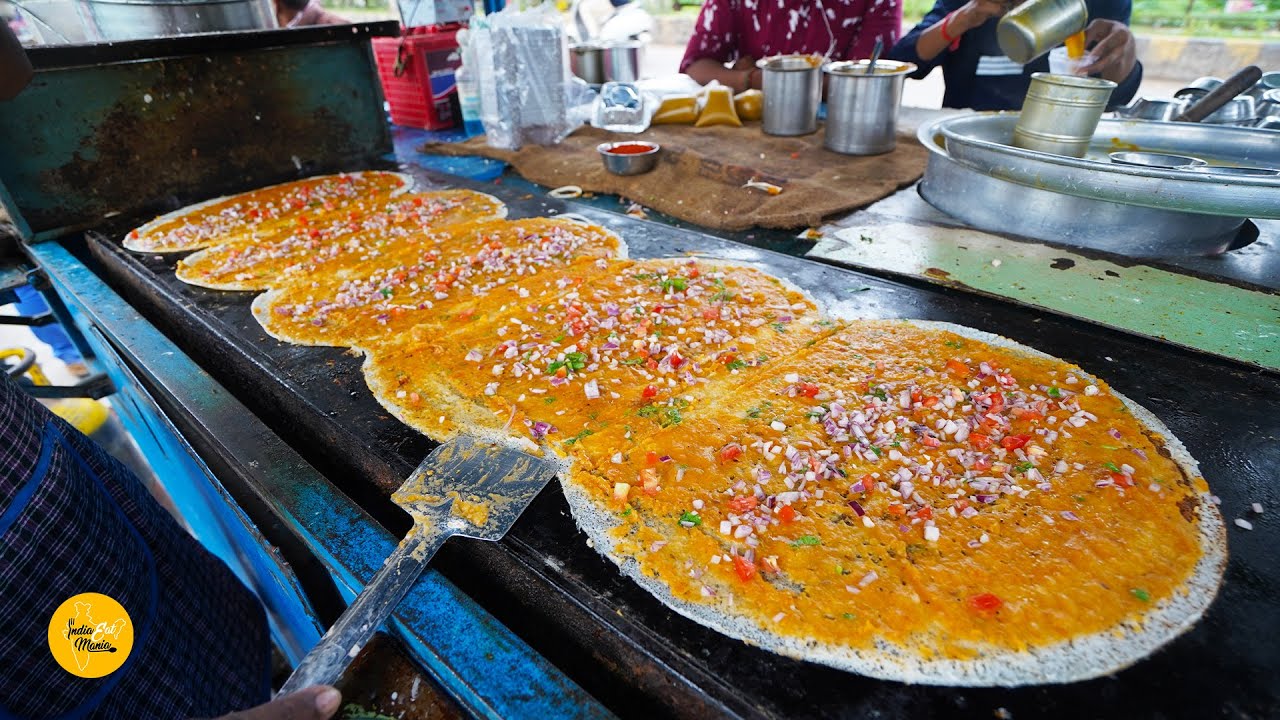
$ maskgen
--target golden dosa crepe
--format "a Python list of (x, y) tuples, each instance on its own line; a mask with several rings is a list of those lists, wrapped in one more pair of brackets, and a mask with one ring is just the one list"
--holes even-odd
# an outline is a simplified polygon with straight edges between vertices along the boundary
[(626, 252), (617, 236), (604, 228), (567, 219), (536, 219), (492, 221), (450, 226), (425, 236), (426, 240), (411, 247), (395, 246), (335, 276), (323, 268), (291, 274), (287, 283), (255, 300), (252, 311), (266, 330), (275, 337), (303, 344), (336, 345), (365, 345), (364, 339), (393, 338), (414, 325), (428, 323), (449, 327), (489, 306), (487, 295), (519, 280), (556, 276), (560, 269), (579, 258), (614, 258)]
[(369, 171), (320, 176), (280, 184), (230, 196), (216, 198), (185, 207), (157, 218), (128, 233), (123, 242), (125, 248), (136, 252), (159, 253), (185, 252), (215, 244), (252, 243), (256, 232), (267, 232), (303, 213), (336, 209), (352, 201), (375, 196), (389, 196), (407, 189), (413, 182), (407, 175), (391, 172)]
[(576, 443), (608, 446), (634, 431), (676, 423), (705, 385), (717, 378), (751, 370), (771, 353), (790, 353), (822, 332), (813, 303), (767, 274), (753, 269), (698, 261), (646, 260), (617, 262), (582, 261), (554, 275), (512, 283), (441, 323), (420, 325), (405, 334), (371, 343), (365, 375), (385, 404), (412, 424), (427, 423), (440, 432), (439, 413), (420, 399), (444, 393), (471, 403), (469, 433), (485, 429), (518, 433), (533, 442), (545, 441), (560, 451)]
[(177, 277), (185, 282), (213, 289), (237, 291), (263, 290), (322, 275), (329, 278), (364, 271), (385, 262), (383, 255), (398, 257), (429, 253), (442, 244), (440, 231), (454, 224), (502, 218), (507, 213), (504, 205), (492, 196), (467, 190), (446, 190), (401, 195), (391, 199), (377, 194), (333, 209), (299, 214), (289, 222), (277, 223), (271, 231), (256, 230), (254, 244), (236, 243), (214, 245), (178, 261)]
[(963, 685), (1013, 685), (1076, 680), (1101, 675), (1128, 665), (1189, 627), (1213, 599), (1225, 562), (1225, 531), (1194, 462), (1154, 417), (1078, 368), (970, 329), (897, 322), (856, 322), (753, 378), (758, 382), (709, 397), (688, 413), (680, 427), (632, 437), (607, 460), (587, 446), (579, 449), (565, 490), (574, 514), (597, 548), (668, 605), (702, 623), (771, 650), (869, 675), (905, 681)]

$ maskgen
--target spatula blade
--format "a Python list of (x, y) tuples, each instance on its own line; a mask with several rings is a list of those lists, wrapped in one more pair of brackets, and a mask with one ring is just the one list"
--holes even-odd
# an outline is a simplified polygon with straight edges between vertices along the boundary
[(418, 467), (392, 496), (392, 500), (419, 522), (426, 518), (438, 518), (442, 511), (451, 510), (447, 523), (456, 534), (487, 540), (498, 540), (505, 534), (528, 505), (556, 474), (556, 466), (551, 462), (498, 443), (461, 435), (442, 444), (425, 457)]

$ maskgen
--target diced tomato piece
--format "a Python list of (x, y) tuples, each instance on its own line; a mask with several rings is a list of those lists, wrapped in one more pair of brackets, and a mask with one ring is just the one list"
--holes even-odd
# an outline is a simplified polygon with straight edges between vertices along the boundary
[(695, 265), (690, 265), (688, 269), (686, 274), (688, 278), (693, 279), (699, 277), (700, 273), (699, 268)]
[(1028, 421), (1034, 421), (1043, 419), (1044, 415), (1040, 412), (1034, 409), (1028, 408), (1012, 408), (1009, 414), (1018, 419)]
[(737, 555), (733, 555), (733, 562), (735, 570), (740, 579), (745, 582), (750, 581), (756, 574), (756, 566), (754, 562)]
[(910, 399), (912, 403), (922, 402), (921, 401), (923, 397), (921, 392), (917, 389), (913, 389), (910, 393)]
[(650, 399), (654, 397), (658, 394), (657, 388), (653, 385), (647, 385), (642, 392), (642, 397), (645, 399)]
[(955, 510), (958, 512), (962, 512), (969, 507), (969, 502), (965, 499), (962, 498), (955, 501), (954, 504)]
[(954, 358), (947, 360), (945, 367), (947, 371), (955, 375), (962, 377), (967, 377), (972, 373), (968, 366)]
[(989, 412), (994, 413), (998, 413), (1002, 411), (1005, 405), (1004, 395), (998, 391), (987, 393), (986, 399), (990, 406)]
[(656, 495), (659, 489), (658, 486), (659, 478), (657, 468), (645, 468), (640, 471), (639, 476), (642, 482), (642, 489), (645, 494), (650, 495)]
[(650, 356), (645, 363), (646, 368), (652, 371), (656, 370), (659, 364), (658, 360)]
[[(974, 463), (974, 469), (981, 471), (989, 470), (993, 465), (991, 458), (983, 456), (976, 459)], [(991, 444), (988, 438), (988, 446)]]
[(921, 439), (921, 443), (927, 447), (939, 447), (941, 443), (936, 437), (929, 435), (924, 435)]
[(655, 466), (658, 462), (659, 457), (657, 452), (653, 451), (647, 451), (645, 459), (646, 465), (651, 466)]
[(930, 408), (936, 405), (940, 402), (940, 398), (933, 396), (928, 396), (923, 398), (922, 403), (925, 408)]
[(557, 369), (555, 373), (556, 377), (563, 378), (567, 377), (567, 371), (566, 367), (562, 366)]
[(895, 503), (888, 506), (887, 510), (891, 515), (900, 516), (905, 515), (905, 510), (904, 506), (900, 504)]
[(669, 358), (670, 364), (673, 369), (679, 368), (686, 360), (677, 354), (673, 353), (668, 356)]
[(977, 433), (970, 433), (968, 440), (972, 446), (979, 450), (985, 450), (990, 448), (993, 444), (991, 438), (985, 434)]
[(917, 511), (916, 516), (917, 517), (924, 520), (932, 519), (933, 515), (932, 508), (928, 506), (926, 506)]
[(1003, 604), (999, 597), (991, 593), (983, 593), (969, 598), (969, 603), (972, 608), (981, 612), (991, 613), (997, 611)]
[(800, 394), (805, 397), (812, 398), (819, 394), (820, 390), (819, 386), (813, 383), (805, 382), (800, 384), (799, 389)]
[(731, 499), (728, 503), (728, 507), (732, 512), (741, 514), (757, 508), (758, 501), (755, 496), (742, 496)]
[(709, 307), (703, 309), (701, 313), (702, 318), (706, 320), (716, 320), (720, 318), (720, 310), (716, 307)]
[(730, 444), (721, 449), (719, 453), (719, 458), (721, 462), (728, 462), (733, 461), (742, 455), (743, 449), (741, 446), (735, 443), (736, 444)]
[(870, 497), (874, 492), (876, 488), (876, 480), (871, 474), (865, 474), (860, 480), (864, 487), (864, 492), (867, 497)]
[(736, 354), (732, 352), (726, 352), (718, 357), (718, 361), (722, 364), (728, 365), (733, 362), (736, 358)]
[(1026, 434), (1012, 435), (1003, 437), (1000, 442), (1001, 446), (1007, 450), (1015, 450), (1024, 446), (1030, 441), (1031, 436)]
[(797, 513), (791, 505), (784, 505), (774, 514), (784, 523), (788, 524), (794, 522)]
[(424, 198), (420, 197), (414, 197), (412, 202), (415, 207), (419, 207), (423, 206)]
[(1133, 487), (1134, 485), (1132, 478), (1122, 473), (1111, 472), (1110, 475), (1111, 479), (1118, 485), (1125, 487)]

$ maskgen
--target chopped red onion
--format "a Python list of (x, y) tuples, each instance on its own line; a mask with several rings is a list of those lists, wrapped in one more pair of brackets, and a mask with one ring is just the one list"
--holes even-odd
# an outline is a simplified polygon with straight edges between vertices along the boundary
[(659, 461), (664, 463), (669, 462), (672, 460), (671, 456), (667, 455), (661, 455), (663, 456), (659, 457)]
[(1074, 521), (1079, 521), (1080, 519), (1075, 513), (1069, 510), (1065, 510), (1060, 512), (1061, 517), (1067, 520)]
[(538, 421), (533, 424), (532, 433), (535, 439), (542, 439), (548, 434), (555, 431), (553, 427), (548, 423), (542, 421)]
[(1117, 439), (1121, 439), (1122, 437), (1121, 433), (1117, 430), (1113, 428), (1108, 428), (1108, 432), (1113, 438)]
[(1137, 456), (1144, 460), (1148, 460), (1147, 454), (1140, 448), (1130, 448)]
[(865, 515), (865, 511), (863, 507), (855, 500), (851, 500), (847, 503), (854, 511), (858, 517), (862, 517)]
[(584, 391), (588, 400), (594, 400), (600, 397), (597, 381), (593, 379), (584, 384)]

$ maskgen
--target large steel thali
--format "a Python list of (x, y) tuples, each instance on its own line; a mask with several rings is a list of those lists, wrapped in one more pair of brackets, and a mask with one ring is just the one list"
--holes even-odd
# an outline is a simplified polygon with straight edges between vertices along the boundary
[(1194, 156), (1208, 161), (1210, 165), (1280, 168), (1280, 132), (1213, 125), (1122, 120), (1101, 120), (1086, 156), (1080, 159), (1015, 148), (1010, 144), (1018, 113), (981, 113), (944, 119), (931, 127), (944, 138), (946, 151), (955, 161), (991, 177), (1070, 196), (1186, 213), (1242, 218), (1280, 218), (1280, 177), (1217, 176), (1207, 173), (1127, 166), (1111, 163), (1106, 155), (1119, 150), (1139, 150)]
[[(1049, 189), (1037, 184), (1022, 184), (965, 164), (947, 150), (941, 128), (954, 118), (921, 125), (917, 137), (930, 153), (927, 168), (918, 190), (929, 204), (978, 229), (1134, 256), (1212, 255), (1228, 251), (1250, 241), (1255, 233), (1242, 217), (1204, 215), (1079, 196)], [(989, 116), (961, 116), (960, 120)]]

